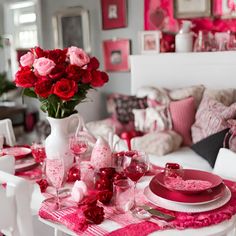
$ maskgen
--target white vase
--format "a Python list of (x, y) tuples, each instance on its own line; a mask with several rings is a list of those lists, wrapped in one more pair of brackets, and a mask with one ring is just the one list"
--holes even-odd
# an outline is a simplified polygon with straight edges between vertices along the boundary
[(47, 159), (57, 159), (59, 154), (64, 160), (65, 169), (67, 170), (73, 165), (74, 157), (69, 148), (69, 136), (75, 133), (76, 129), (80, 123), (80, 117), (78, 114), (74, 114), (70, 116), (65, 118), (59, 119), (48, 117), (47, 118), (49, 122), (51, 127), (51, 131), (50, 135), (46, 138), (45, 143), (45, 148)]

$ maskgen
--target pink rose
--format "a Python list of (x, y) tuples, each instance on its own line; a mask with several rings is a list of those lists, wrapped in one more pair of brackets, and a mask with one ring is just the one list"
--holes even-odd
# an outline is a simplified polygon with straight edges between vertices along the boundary
[(39, 75), (44, 76), (48, 75), (55, 66), (56, 64), (51, 60), (47, 58), (43, 57), (36, 59), (35, 60), (33, 64), (34, 68), (37, 72)]
[(33, 65), (35, 57), (34, 57), (33, 53), (29, 52), (20, 57), (20, 62), (21, 66), (25, 67), (26, 66), (27, 66), (31, 67)]
[(83, 49), (75, 47), (76, 46), (73, 46), (69, 48), (68, 49), (67, 55), (69, 56), (70, 62), (72, 65), (76, 65), (80, 67), (81, 67), (89, 63), (90, 61), (90, 60), (89, 56), (85, 53)]

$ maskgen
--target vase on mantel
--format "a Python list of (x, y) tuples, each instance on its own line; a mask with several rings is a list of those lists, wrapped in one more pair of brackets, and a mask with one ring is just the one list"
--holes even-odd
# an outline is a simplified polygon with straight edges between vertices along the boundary
[(69, 136), (73, 134), (80, 123), (81, 118), (80, 118), (79, 114), (74, 114), (70, 116), (69, 117), (57, 119), (58, 118), (47, 117), (48, 120), (51, 127), (51, 131), (50, 135), (46, 138), (45, 143), (45, 148), (47, 159), (55, 159), (59, 157), (55, 156), (59, 153), (62, 158), (63, 158), (64, 162), (65, 169), (68, 170), (72, 166), (74, 161), (74, 157), (70, 150), (69, 145)]

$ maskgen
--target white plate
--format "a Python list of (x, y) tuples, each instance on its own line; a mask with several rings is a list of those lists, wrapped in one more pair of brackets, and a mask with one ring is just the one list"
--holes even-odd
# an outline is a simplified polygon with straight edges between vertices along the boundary
[(231, 196), (231, 192), (227, 186), (226, 186), (224, 195), (220, 198), (215, 200), (215, 201), (208, 203), (200, 204), (196, 205), (192, 205), (188, 204), (189, 205), (182, 204), (164, 199), (156, 195), (150, 190), (148, 186), (144, 189), (144, 194), (150, 202), (157, 206), (165, 208), (171, 210), (181, 212), (190, 212), (192, 213), (203, 212), (216, 209), (224, 205), (230, 200)]
[(17, 172), (26, 171), (33, 168), (38, 165), (33, 158), (25, 158), (20, 160), (19, 160), (15, 162), (15, 171)]
[(26, 147), (6, 147), (8, 148), (4, 148), (1, 150), (1, 154), (6, 155), (11, 155), (15, 156), (16, 159), (20, 159), (23, 158), (31, 153), (31, 149)]

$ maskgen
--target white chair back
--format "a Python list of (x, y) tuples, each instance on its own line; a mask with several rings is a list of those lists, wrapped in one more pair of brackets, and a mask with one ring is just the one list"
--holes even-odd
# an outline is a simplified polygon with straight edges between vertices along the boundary
[(3, 155), (5, 156), (0, 156), (0, 170), (5, 172), (7, 173), (14, 174), (15, 172), (15, 157), (13, 156), (7, 155)]
[(30, 182), (16, 176), (0, 171), (0, 212), (1, 210), (0, 219), (0, 230), (4, 235), (21, 236), (34, 236), (33, 230), (33, 226), (30, 205), (32, 191), (32, 187)]
[(14, 146), (16, 141), (15, 136), (13, 129), (12, 123), (10, 119), (2, 119), (4, 120), (0, 120), (0, 135), (4, 137), (5, 141), (6, 146), (7, 145)]
[(225, 148), (221, 148), (219, 151), (214, 167), (213, 172), (223, 178), (231, 180), (236, 181), (236, 173), (235, 169), (236, 163), (236, 153), (230, 150)]

